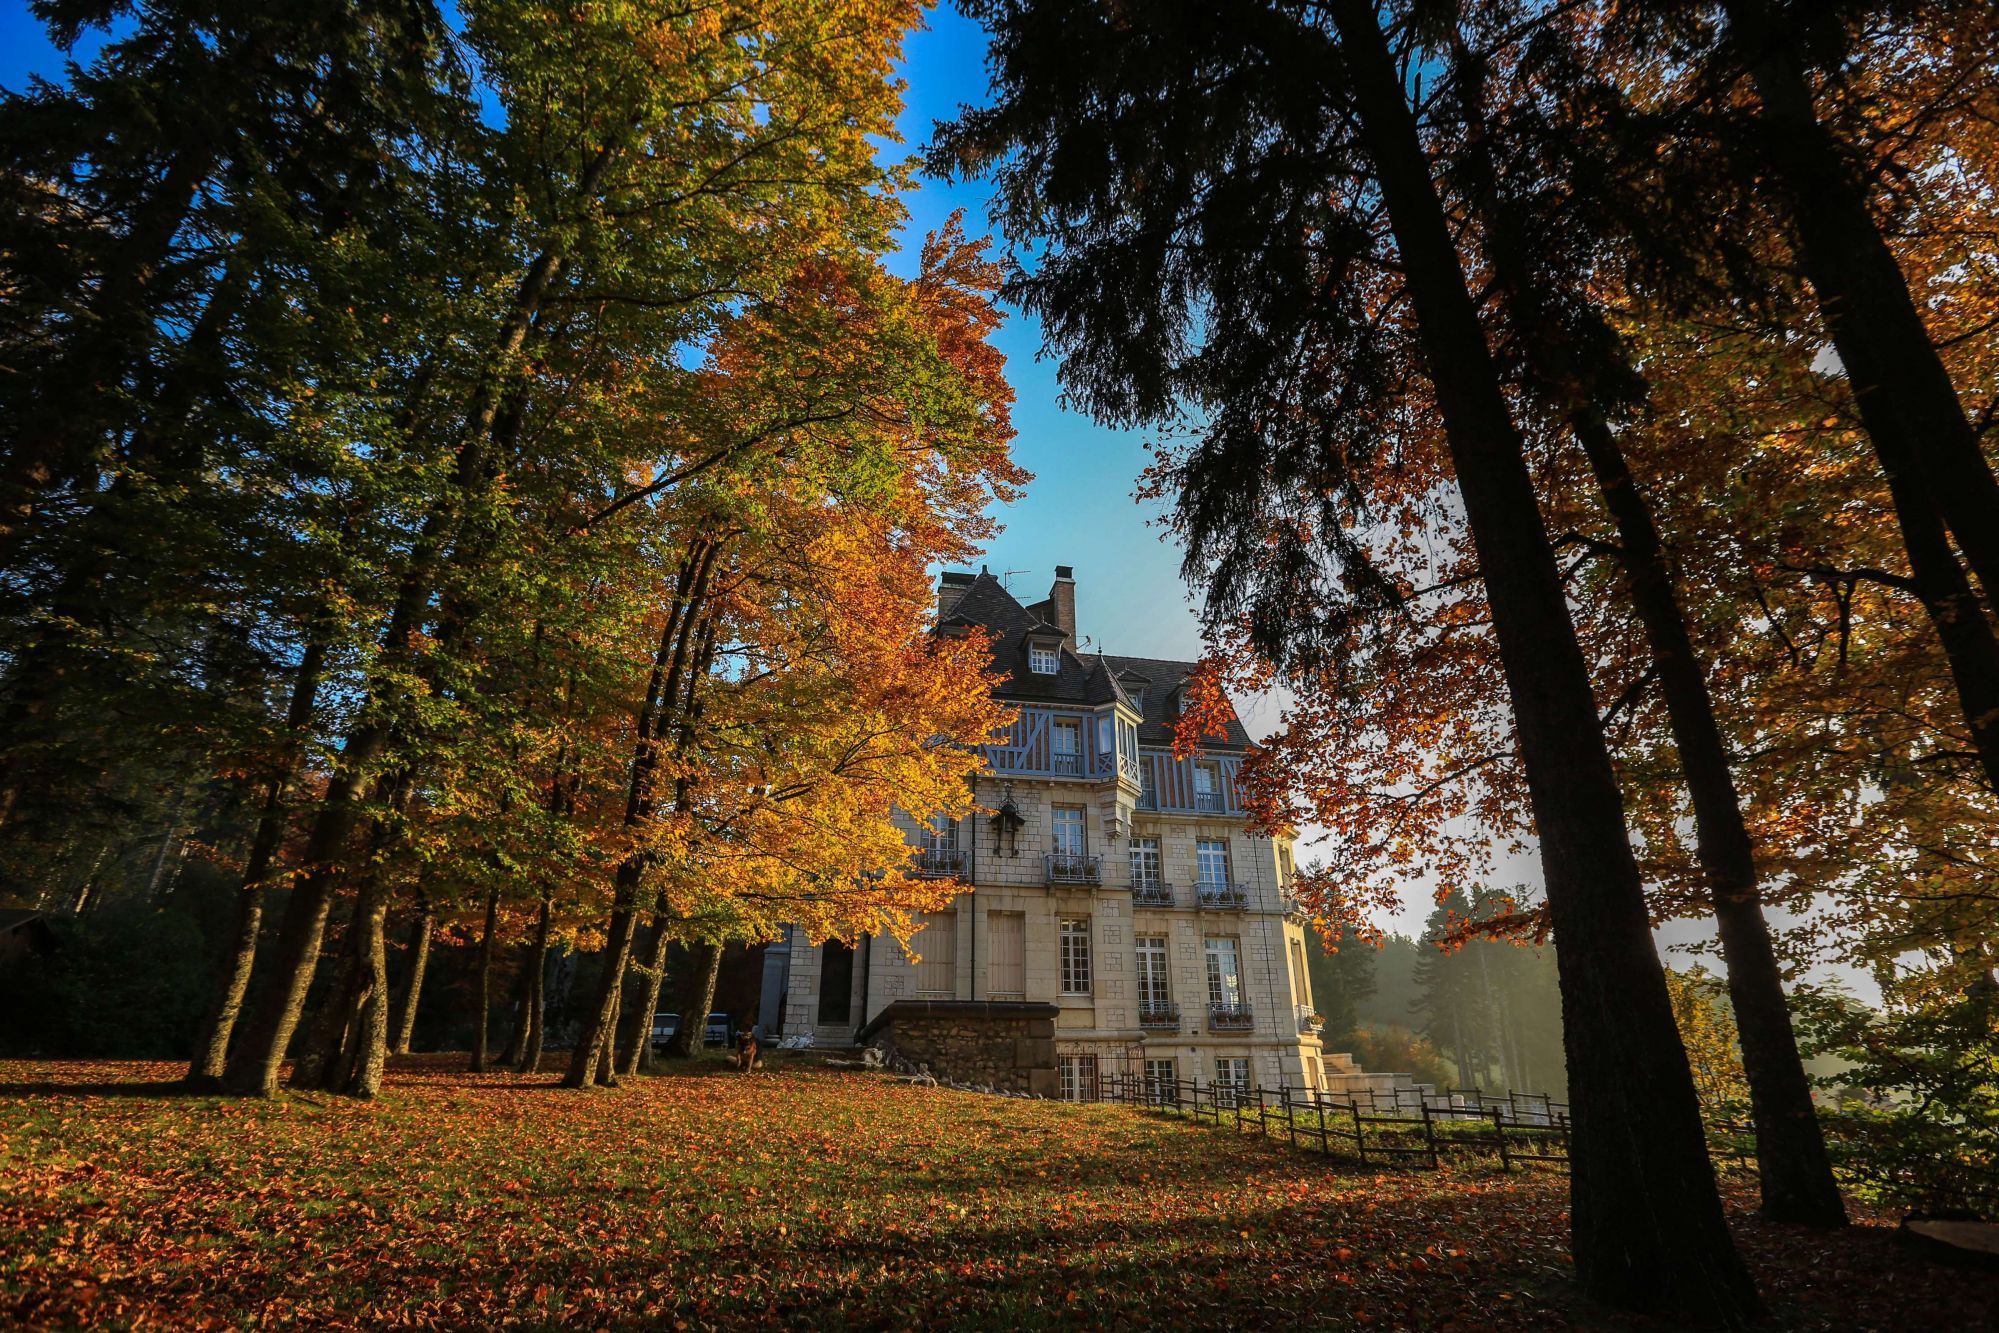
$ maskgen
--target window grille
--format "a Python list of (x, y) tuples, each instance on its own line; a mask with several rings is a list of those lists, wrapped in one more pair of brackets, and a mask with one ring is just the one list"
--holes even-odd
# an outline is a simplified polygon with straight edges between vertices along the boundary
[(1060, 921), (1059, 931), (1061, 992), (1065, 994), (1088, 994), (1092, 991), (1090, 922), (1088, 918), (1066, 918)]
[(1094, 1101), (1098, 1099), (1098, 1057), (1093, 1054), (1058, 1055), (1058, 1065), (1061, 1099), (1068, 1101)]
[(1205, 940), (1210, 1005), (1234, 1009), (1242, 1006), (1242, 995), (1237, 940), (1233, 937), (1210, 937)]

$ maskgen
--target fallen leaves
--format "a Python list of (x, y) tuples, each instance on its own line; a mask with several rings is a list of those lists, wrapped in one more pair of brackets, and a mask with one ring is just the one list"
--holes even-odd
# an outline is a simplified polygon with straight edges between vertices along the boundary
[[(0, 1098), (0, 1323), (200, 1326), (203, 1322), (455, 1328), (512, 1323), (658, 1327), (1263, 1326), (1530, 1328), (1589, 1326), (1599, 1318), (1567, 1285), (1565, 1181), (1556, 1175), (1346, 1172), (1318, 1157), (1112, 1108), (1012, 1102), (796, 1067), (762, 1079), (693, 1075), (634, 1080), (614, 1092), (563, 1093), (546, 1078), (463, 1075), (457, 1058), (399, 1062), (379, 1104), (250, 1103), (114, 1093), (107, 1084), (162, 1077), (157, 1066), (3, 1065)], [(1796, 1327), (1892, 1327), (1971, 1298), (1956, 1274), (1911, 1270), (1878, 1228), (1856, 1228), (1837, 1263), (1818, 1264), (1793, 1234), (1748, 1223), (1744, 1242), (1818, 1285), (1758, 1267)]]

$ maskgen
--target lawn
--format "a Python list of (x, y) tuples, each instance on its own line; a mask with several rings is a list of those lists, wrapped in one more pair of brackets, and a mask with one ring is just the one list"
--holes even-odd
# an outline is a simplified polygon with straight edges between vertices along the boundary
[[(377, 1104), (292, 1096), (269, 1104), (171, 1096), (168, 1065), (0, 1063), (0, 1321), (32, 1326), (273, 1323), (441, 1327), (523, 1324), (842, 1327), (1283, 1326), (1466, 1328), (1611, 1327), (1568, 1289), (1562, 1177), (1471, 1169), (1362, 1171), (1274, 1144), (1113, 1107), (1008, 1101), (796, 1064), (746, 1079), (709, 1064), (611, 1091), (563, 1092), (550, 1077), (466, 1076), (459, 1056), (398, 1062)], [(1932, 1268), (1901, 1251), (1879, 1222), (1824, 1242), (1741, 1214), (1737, 1231), (1784, 1328), (1974, 1326), (1991, 1311), (1990, 1277)]]

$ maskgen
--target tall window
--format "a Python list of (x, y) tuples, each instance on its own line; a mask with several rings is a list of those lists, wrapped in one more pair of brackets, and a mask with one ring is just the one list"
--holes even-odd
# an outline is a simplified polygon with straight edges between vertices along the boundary
[(1170, 997), (1168, 967), (1167, 939), (1163, 936), (1139, 936), (1135, 941), (1138, 972), (1137, 980), (1140, 1009), (1163, 1009), (1168, 1005)]
[(1218, 1090), (1225, 1089), (1238, 1096), (1247, 1093), (1249, 1086), (1249, 1059), (1245, 1057), (1223, 1057), (1216, 1058), (1216, 1073), (1215, 1080)]
[(1058, 1055), (1058, 1065), (1061, 1099), (1072, 1101), (1095, 1101), (1098, 1097), (1097, 1077), (1098, 1073), (1097, 1055), (1092, 1054)]
[(1051, 815), (1054, 850), (1058, 853), (1070, 855), (1082, 855), (1085, 849), (1085, 812), (1083, 807), (1056, 805), (1051, 808)]
[(1053, 723), (1052, 734), (1053, 768), (1055, 772), (1063, 774), (1081, 774), (1082, 770), (1081, 726), (1077, 720), (1057, 720)]
[(1309, 992), (1308, 975), (1303, 943), (1299, 938), (1290, 941), (1290, 951), (1294, 991), (1294, 1002), (1301, 1011), (1309, 1012), (1311, 1000)]
[(1139, 768), (1140, 780), (1140, 793), (1138, 803), (1141, 808), (1158, 809), (1158, 799), (1155, 781), (1155, 764), (1141, 757)]
[(1202, 838), (1196, 840), (1197, 871), (1200, 884), (1209, 887), (1219, 887), (1227, 885), (1230, 881), (1228, 848), (1227, 839)]
[(922, 846), (928, 850), (955, 850), (959, 844), (959, 820), (941, 814), (932, 817), (925, 826), (922, 835)]
[(1203, 810), (1222, 810), (1220, 774), (1218, 765), (1208, 761), (1198, 761), (1195, 766), (1194, 773), (1196, 808)]
[(990, 995), (999, 998), (1024, 997), (1024, 913), (995, 911), (989, 914), (987, 953), (989, 970), (988, 987)]
[(1137, 887), (1155, 886), (1161, 882), (1161, 859), (1160, 840), (1155, 837), (1133, 837), (1129, 849), (1132, 886)]
[(1242, 1004), (1242, 994), (1237, 939), (1233, 937), (1209, 937), (1205, 940), (1209, 1002), (1213, 1005), (1235, 1009)]
[(1089, 994), (1091, 990), (1091, 948), (1090, 919), (1084, 918), (1062, 918), (1059, 928), (1060, 989), (1063, 994)]
[(1054, 648), (1040, 645), (1030, 646), (1029, 655), (1030, 671), (1035, 674), (1055, 675), (1059, 673), (1059, 651)]
[(1174, 1099), (1177, 1093), (1177, 1060), (1173, 1058), (1145, 1059), (1143, 1068), (1146, 1096), (1155, 1101), (1166, 1101)]
[(954, 910), (924, 914), (922, 928), (912, 940), (912, 947), (922, 959), (916, 966), (916, 988), (921, 993), (954, 994), (956, 985), (955, 969), (957, 934), (957, 915)]

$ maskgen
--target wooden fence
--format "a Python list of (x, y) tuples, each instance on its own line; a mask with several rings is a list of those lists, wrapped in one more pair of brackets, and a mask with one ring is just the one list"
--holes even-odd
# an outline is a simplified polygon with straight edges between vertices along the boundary
[(1567, 1106), (1539, 1095), (1496, 1097), (1459, 1089), (1405, 1106), (1290, 1089), (1243, 1088), (1224, 1083), (1151, 1079), (1135, 1074), (1110, 1074), (1097, 1079), (1097, 1099), (1287, 1142), (1294, 1147), (1353, 1160), (1360, 1165), (1396, 1164), (1438, 1167), (1446, 1157), (1494, 1158), (1503, 1170), (1537, 1163), (1567, 1169), (1570, 1125)]

